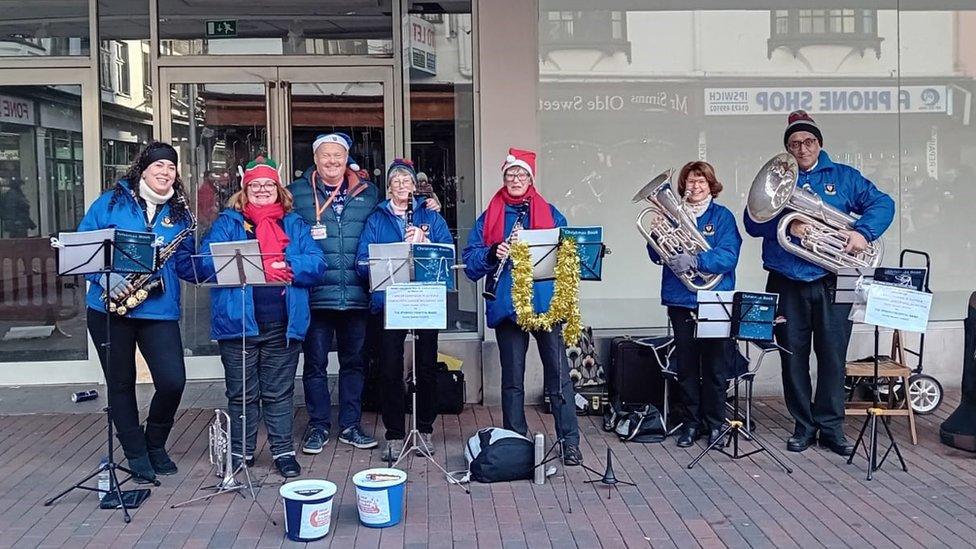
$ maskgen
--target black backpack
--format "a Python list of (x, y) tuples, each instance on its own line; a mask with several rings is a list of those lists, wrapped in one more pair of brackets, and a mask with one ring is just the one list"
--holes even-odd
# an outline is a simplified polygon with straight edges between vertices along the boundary
[(468, 463), (468, 471), (460, 481), (473, 480), (484, 483), (513, 481), (533, 478), (534, 468), (534, 444), (530, 439), (512, 431), (494, 427), (482, 428), (468, 440), (464, 453)]

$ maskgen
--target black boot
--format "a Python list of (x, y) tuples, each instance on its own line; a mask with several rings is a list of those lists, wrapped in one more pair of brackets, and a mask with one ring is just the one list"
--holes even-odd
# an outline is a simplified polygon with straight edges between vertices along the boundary
[(148, 458), (155, 473), (161, 475), (171, 475), (176, 474), (178, 470), (176, 465), (169, 456), (165, 449), (165, 444), (174, 423), (164, 424), (159, 424), (146, 422), (145, 437)]
[(152, 484), (156, 479), (156, 474), (148, 456), (145, 454), (137, 457), (127, 457), (127, 467), (132, 473), (132, 480), (137, 484)]

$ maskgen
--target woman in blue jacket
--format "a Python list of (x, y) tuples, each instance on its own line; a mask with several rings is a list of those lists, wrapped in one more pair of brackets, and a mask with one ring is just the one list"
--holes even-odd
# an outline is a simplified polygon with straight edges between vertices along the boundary
[[(677, 192), (683, 198), (686, 210), (696, 222), (698, 231), (710, 245), (711, 250), (695, 255), (682, 253), (668, 259), (667, 266), (662, 270), (661, 301), (668, 309), (669, 319), (674, 330), (678, 380), (681, 395), (678, 412), (682, 426), (677, 435), (677, 446), (689, 448), (705, 430), (709, 433), (709, 445), (719, 438), (725, 419), (725, 397), (728, 373), (728, 365), (734, 351), (731, 339), (695, 339), (694, 311), (697, 307), (697, 293), (688, 289), (675, 273), (684, 273), (691, 270), (724, 276), (714, 290), (719, 291), (735, 289), (735, 270), (742, 241), (733, 214), (725, 207), (713, 202), (722, 190), (722, 185), (716, 178), (714, 168), (705, 161), (687, 163), (678, 174)], [(652, 261), (661, 264), (662, 259), (649, 244), (647, 248)]]
[[(522, 215), (522, 227), (529, 229), (542, 229), (567, 226), (566, 218), (542, 197), (534, 185), (536, 157), (534, 152), (511, 148), (502, 167), (503, 185), (492, 198), (487, 209), (477, 220), (463, 252), (466, 274), (473, 281), (494, 274), (501, 262), (506, 262), (496, 285), (495, 299), (486, 301), (487, 326), (495, 330), (502, 373), (501, 379), (503, 427), (526, 436), (528, 430), (524, 408), (524, 386), (525, 360), (530, 333), (536, 341), (543, 367), (544, 392), (550, 398), (557, 437), (562, 440), (562, 459), (565, 466), (579, 466), (583, 459), (579, 449), (579, 433), (574, 401), (575, 393), (559, 325), (547, 332), (542, 330), (527, 332), (518, 325), (511, 297), (512, 278), (511, 262), (507, 261), (510, 241), (518, 240), (512, 233), (515, 221)], [(554, 281), (534, 281), (533, 308), (536, 314), (548, 312), (554, 289)]]
[[(293, 438), (293, 399), (295, 378), (301, 345), (309, 326), (309, 289), (321, 283), (326, 269), (325, 256), (311, 236), (311, 227), (297, 214), (292, 212), (292, 195), (282, 186), (275, 161), (259, 157), (247, 165), (242, 177), (242, 190), (231, 197), (228, 208), (221, 212), (201, 246), (203, 253), (210, 254), (210, 243), (257, 239), (266, 280), (284, 285), (247, 287), (244, 302), (239, 288), (212, 288), (211, 293), (212, 338), (217, 340), (224, 369), (235, 471), (243, 457), (249, 466), (253, 463), (258, 423), (263, 415), (274, 465), (282, 476), (288, 478), (300, 475), (301, 468), (296, 459)], [(202, 270), (209, 278), (214, 276), (214, 260), (206, 257)], [(245, 405), (247, 414), (247, 433), (241, 435), (241, 412)], [(243, 358), (248, 383), (245, 391), (242, 376)]]
[[(453, 240), (443, 216), (427, 208), (418, 198), (409, 203), (417, 185), (416, 174), (411, 162), (395, 158), (388, 169), (387, 178), (389, 200), (381, 202), (367, 220), (358, 245), (357, 269), (361, 277), (369, 279), (369, 244), (392, 243), (399, 242), (453, 244)], [(385, 460), (396, 460), (401, 453), (406, 432), (405, 424), (404, 345), (407, 330), (384, 329), (381, 336), (380, 349), (381, 411), (386, 432), (385, 437), (387, 444), (381, 457)], [(422, 439), (421, 443), (432, 455), (434, 448), (431, 437), (437, 413), (435, 406), (435, 372), (438, 348), (438, 330), (416, 330), (417, 427)], [(385, 303), (385, 290), (372, 292), (370, 310), (373, 315), (382, 315)]]
[[(161, 280), (142, 303), (121, 314), (113, 314), (111, 321), (111, 361), (106, 360), (103, 346), (107, 338), (103, 293), (107, 291), (113, 300), (134, 290), (124, 274), (88, 275), (90, 285), (86, 296), (88, 328), (99, 354), (99, 359), (107, 377), (112, 419), (135, 482), (148, 483), (155, 481), (156, 475), (173, 475), (178, 468), (164, 449), (185, 387), (185, 368), (179, 322), (181, 312), (179, 279), (194, 281), (191, 257), (194, 252), (193, 219), (188, 207), (184, 187), (177, 171), (178, 160), (176, 150), (168, 144), (153, 142), (146, 146), (126, 173), (111, 190), (101, 195), (88, 210), (78, 227), (79, 232), (111, 228), (154, 233), (167, 246), (175, 246), (175, 251), (152, 279)], [(135, 391), (137, 346), (145, 358), (152, 377), (155, 390), (147, 415), (145, 429), (140, 424)]]

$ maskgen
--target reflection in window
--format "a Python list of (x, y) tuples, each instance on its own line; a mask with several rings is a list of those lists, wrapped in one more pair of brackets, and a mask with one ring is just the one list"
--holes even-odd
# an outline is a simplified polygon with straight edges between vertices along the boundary
[(569, 49), (598, 49), (608, 56), (622, 51), (631, 62), (631, 50), (630, 43), (627, 38), (626, 13), (621, 11), (550, 11), (545, 14), (540, 43), (540, 54), (544, 57), (553, 51)]
[(55, 2), (45, 2), (41, 3), (8, 1), (0, 2), (0, 57), (75, 56), (89, 56), (89, 37), (88, 0), (59, 0)]
[(116, 51), (115, 62), (117, 90), (120, 94), (129, 95), (131, 89), (129, 69), (129, 48), (127, 42), (116, 42)]
[(880, 59), (880, 44), (883, 39), (878, 37), (876, 27), (877, 9), (793, 9), (791, 10), (773, 10), (770, 15), (770, 29), (771, 35), (768, 41), (768, 58), (778, 48), (786, 48), (795, 54), (799, 48), (812, 45), (848, 45), (859, 49), (862, 55), (867, 48), (875, 49), (876, 55)]
[(189, 11), (184, 0), (159, 0), (159, 31), (162, 55), (249, 55), (256, 54), (273, 55), (292, 54), (393, 56), (392, 19), (388, 3), (276, 2), (272, 10), (260, 3), (239, 4), (230, 12), (200, 3)]
[[(410, 13), (411, 64), (408, 69), (410, 98), (410, 156), (417, 169), (422, 189), (424, 178), (443, 206), (441, 211), (459, 247), (463, 247), (477, 215), (475, 189), (472, 72), (472, 22), (469, 2), (453, 4), (457, 11), (436, 15)], [(448, 295), (448, 332), (472, 332), (478, 329), (477, 305), (480, 300), (476, 285), (462, 275), (457, 278), (459, 290)]]
[(47, 235), (63, 230), (74, 230), (84, 212), (83, 167), (80, 86), (0, 86), (0, 362), (85, 359), (88, 355), (84, 309), (84, 282), (80, 277), (58, 277), (54, 253)]

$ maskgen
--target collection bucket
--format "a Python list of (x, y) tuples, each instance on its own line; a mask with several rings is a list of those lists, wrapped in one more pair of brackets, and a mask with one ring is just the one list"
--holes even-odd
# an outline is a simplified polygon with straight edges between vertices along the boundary
[(280, 487), (279, 493), (283, 499), (285, 520), (285, 532), (288, 539), (299, 542), (311, 542), (325, 537), (330, 531), (332, 508), (332, 501), (337, 489), (335, 484), (326, 480), (306, 479), (286, 483)]
[(404, 493), (407, 474), (401, 470), (390, 468), (375, 468), (358, 472), (352, 477), (357, 491), (357, 504), (360, 520), (365, 527), (384, 528), (398, 524), (402, 518)]

